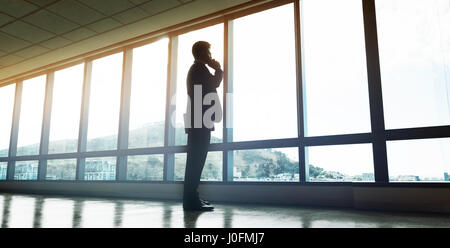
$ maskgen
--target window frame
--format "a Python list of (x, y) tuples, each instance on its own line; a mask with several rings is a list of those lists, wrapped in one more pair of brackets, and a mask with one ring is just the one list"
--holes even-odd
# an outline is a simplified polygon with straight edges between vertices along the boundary
[[(450, 138), (450, 125), (385, 130), (384, 119), (375, 7), (375, 0), (361, 0), (363, 16), (371, 124), (371, 132), (365, 133), (304, 137), (305, 124), (304, 101), (305, 95), (303, 71), (304, 65), (302, 54), (302, 43), (301, 0), (284, 0), (265, 3), (210, 19), (206, 17), (199, 22), (183, 27), (178, 26), (146, 39), (137, 39), (132, 42), (109, 47), (85, 56), (78, 57), (59, 67), (51, 68), (2, 84), (2, 87), (13, 82), (16, 86), (9, 152), (8, 158), (0, 158), (0, 162), (8, 162), (7, 179), (2, 181), (14, 180), (15, 161), (39, 160), (37, 181), (45, 181), (47, 159), (77, 159), (76, 183), (84, 181), (84, 168), (86, 158), (101, 157), (116, 157), (116, 179), (111, 182), (130, 182), (126, 180), (127, 170), (127, 155), (141, 155), (164, 154), (163, 182), (178, 183), (174, 179), (174, 154), (188, 151), (186, 146), (174, 146), (174, 129), (168, 121), (175, 108), (169, 100), (176, 94), (176, 69), (178, 36), (184, 33), (221, 23), (224, 23), (224, 40), (223, 119), (224, 124), (232, 118), (231, 99), (227, 99), (226, 94), (233, 92), (233, 72), (230, 68), (233, 61), (232, 55), (233, 20), (242, 17), (287, 4), (293, 4), (295, 39), (297, 114), (298, 137), (293, 138), (235, 142), (231, 139), (232, 129), (223, 127), (223, 143), (211, 144), (209, 151), (222, 151), (222, 182), (201, 182), (211, 184), (262, 184), (257, 182), (233, 182), (233, 161), (232, 154), (234, 150), (297, 147), (299, 156), (299, 182), (263, 182), (264, 185), (270, 184), (347, 185), (407, 185), (417, 186), (417, 183), (403, 183), (389, 182), (386, 148), (386, 141), (399, 140), (437, 138)], [(155, 41), (164, 37), (169, 37), (165, 114), (164, 146), (128, 149), (128, 140), (130, 108), (132, 57), (132, 49)], [(121, 85), (120, 111), (117, 149), (105, 151), (86, 151), (87, 131), (92, 63), (94, 59), (103, 57), (123, 51), (123, 63)], [(83, 88), (77, 152), (58, 154), (48, 154), (49, 125), (52, 100), (53, 78), (54, 72), (84, 62)], [(332, 182), (328, 183), (309, 182), (307, 167), (305, 163), (305, 147), (314, 146), (349, 144), (359, 144), (362, 143), (372, 143), (375, 178), (375, 183)], [(24, 156), (16, 156), (20, 108), (22, 97), (22, 82), (27, 79), (46, 74), (47, 79), (41, 137), (40, 150), (38, 155)], [(426, 185), (450, 186), (448, 183), (420, 183), (421, 186)]]

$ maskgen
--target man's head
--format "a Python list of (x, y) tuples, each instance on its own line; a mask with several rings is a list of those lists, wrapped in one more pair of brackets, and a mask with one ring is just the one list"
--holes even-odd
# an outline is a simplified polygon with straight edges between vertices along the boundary
[(197, 41), (192, 47), (192, 53), (195, 59), (203, 63), (208, 64), (211, 59), (210, 46), (211, 46), (208, 42), (204, 41)]

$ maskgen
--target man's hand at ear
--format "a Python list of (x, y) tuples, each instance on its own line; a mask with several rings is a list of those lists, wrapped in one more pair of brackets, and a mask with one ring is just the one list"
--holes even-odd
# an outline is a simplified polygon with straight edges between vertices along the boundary
[(208, 64), (208, 66), (209, 66), (215, 70), (220, 70), (221, 68), (221, 66), (219, 62), (213, 59), (212, 58)]

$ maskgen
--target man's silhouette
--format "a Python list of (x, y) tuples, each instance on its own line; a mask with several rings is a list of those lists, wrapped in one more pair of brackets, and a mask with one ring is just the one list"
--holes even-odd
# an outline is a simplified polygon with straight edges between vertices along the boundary
[[(187, 115), (189, 120), (185, 129), (188, 134), (188, 148), (185, 175), (184, 183), (183, 206), (184, 210), (199, 210), (203, 211), (214, 210), (208, 201), (200, 199), (198, 189), (202, 172), (208, 151), (208, 147), (210, 142), (211, 131), (214, 131), (214, 126), (205, 125), (203, 118), (205, 111), (210, 107), (202, 104), (201, 112), (201, 117), (202, 121), (200, 125), (194, 123), (195, 116), (194, 111), (195, 104), (188, 104)], [(187, 92), (190, 103), (194, 103), (200, 99), (194, 99), (202, 96), (200, 100), (203, 103), (204, 96), (211, 93), (217, 94), (216, 88), (220, 86), (223, 74), (220, 63), (212, 59), (210, 51), (210, 43), (203, 41), (197, 41), (192, 48), (192, 53), (195, 59), (195, 63), (191, 66), (187, 76)], [(194, 87), (201, 86), (201, 94), (194, 94)], [(207, 65), (215, 70), (214, 76), (210, 73), (206, 65)], [(213, 120), (218, 115), (213, 115), (212, 118)], [(217, 101), (215, 104), (219, 104)]]

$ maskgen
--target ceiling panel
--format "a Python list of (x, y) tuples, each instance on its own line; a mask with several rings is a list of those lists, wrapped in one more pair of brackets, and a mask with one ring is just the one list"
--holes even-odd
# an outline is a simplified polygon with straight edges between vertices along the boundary
[(49, 49), (39, 46), (32, 46), (25, 49), (19, 51), (14, 54), (24, 58), (30, 58), (41, 54), (49, 51)]
[(176, 0), (153, 0), (153, 1), (146, 3), (140, 6), (143, 10), (145, 10), (148, 14), (153, 15), (163, 11), (177, 6), (181, 4), (181, 3)]
[(55, 35), (42, 29), (36, 27), (24, 22), (20, 21), (16, 21), (12, 23), (1, 28), (2, 31), (11, 35), (25, 40), (34, 43), (42, 41), (50, 38), (54, 36)]
[(85, 6), (74, 0), (64, 0), (50, 6), (47, 9), (60, 15), (65, 17), (74, 22), (83, 25), (91, 23), (103, 18), (105, 16), (90, 8)]
[(25, 0), (28, 2), (41, 6), (46, 6), (50, 4), (61, 0)]
[(9, 16), (2, 13), (0, 13), (0, 26), (4, 25), (5, 24), (14, 20), (14, 18)]
[(113, 16), (116, 19), (122, 23), (127, 24), (144, 18), (149, 15), (141, 9), (137, 7), (133, 8), (124, 12), (122, 12)]
[(32, 44), (31, 43), (12, 37), (4, 33), (0, 32), (0, 46), (2, 50), (3, 51), (9, 53), (16, 51), (20, 49), (28, 46)]
[(1, 0), (1, 6), (0, 10), (5, 13), (7, 13), (10, 15), (19, 18), (39, 8), (37, 6), (27, 2), (23, 0)]
[(24, 18), (24, 21), (31, 23), (39, 27), (57, 34), (64, 33), (76, 29), (79, 25), (65, 19), (61, 17), (46, 10), (41, 10), (33, 14)]
[[(2, 71), (23, 61), (47, 54), (53, 50), (60, 49), (78, 42), (107, 32), (111, 32), (126, 25), (134, 25), (138, 20), (142, 20), (169, 9), (183, 5), (186, 0), (181, 1), (173, 0), (0, 0), (0, 65)], [(65, 50), (60, 50), (63, 54)]]
[(50, 49), (56, 49), (62, 47), (71, 43), (73, 42), (69, 40), (59, 36), (53, 38), (48, 40), (41, 43), (40, 44), (40, 45)]
[(63, 37), (68, 39), (72, 41), (78, 41), (87, 38), (96, 34), (95, 32), (83, 27), (75, 30), (66, 34), (62, 35)]
[(150, 0), (131, 0), (129, 1), (137, 5), (142, 3), (152, 1)]
[(25, 59), (18, 56), (12, 55), (6, 55), (8, 56), (4, 56), (0, 57), (0, 65), (3, 66), (8, 66), (19, 62), (25, 60)]
[(98, 33), (100, 33), (113, 29), (122, 25), (121, 23), (111, 18), (108, 18), (104, 19), (94, 23), (87, 26), (89, 29), (93, 30)]
[(115, 1), (108, 0), (94, 0), (96, 1), (88, 0), (78, 0), (81, 2), (97, 10), (106, 15), (112, 15), (130, 8), (134, 7), (134, 5), (127, 0), (113, 0)]

